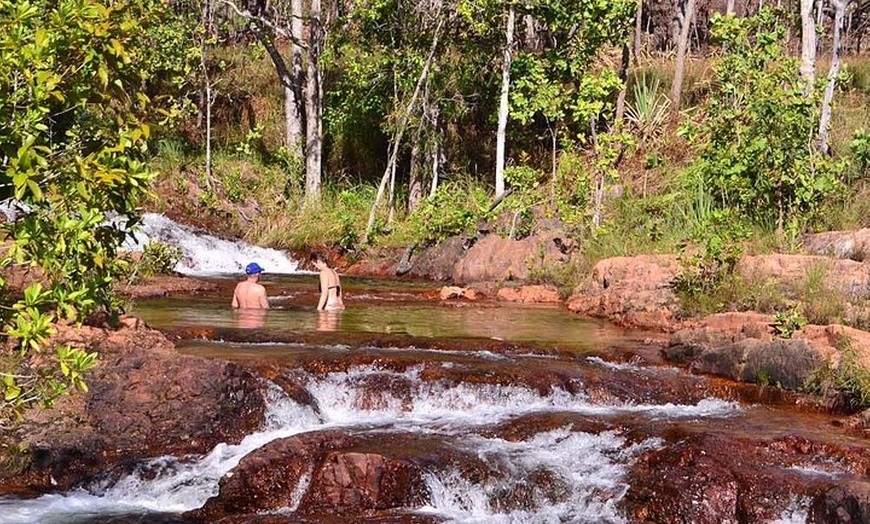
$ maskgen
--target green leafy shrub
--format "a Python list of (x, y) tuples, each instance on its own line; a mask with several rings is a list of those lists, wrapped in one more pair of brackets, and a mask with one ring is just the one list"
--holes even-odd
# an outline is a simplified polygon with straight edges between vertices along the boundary
[(434, 195), (424, 199), (409, 218), (409, 225), (416, 241), (422, 245), (435, 243), (454, 235), (470, 233), (487, 210), (487, 202), (488, 198), (484, 190), (478, 186), (461, 181), (450, 181), (440, 185)]
[(870, 133), (864, 129), (859, 129), (854, 131), (853, 137), (850, 143), (850, 148), (854, 161), (854, 168), (857, 176), (863, 176), (870, 165)]
[(820, 153), (809, 138), (815, 136), (820, 106), (817, 95), (807, 96), (799, 76), (797, 62), (786, 54), (782, 44), (786, 29), (775, 10), (764, 8), (756, 16), (743, 18), (713, 16), (712, 35), (723, 44), (724, 53), (715, 66), (711, 93), (701, 112), (703, 119), (699, 125), (685, 127), (682, 132), (699, 148), (700, 153), (695, 168), (720, 207), (733, 209), (757, 223), (776, 224), (778, 230), (789, 228), (798, 232), (826, 197), (833, 195), (841, 188), (840, 177), (845, 166)]
[(0, 313), (5, 341), (0, 356), (0, 426), (35, 405), (49, 405), (61, 394), (74, 388), (84, 389), (83, 375), (94, 363), (96, 356), (79, 349), (47, 346), (54, 320), (82, 323), (96, 311), (117, 315), (119, 304), (112, 292), (112, 282), (122, 271), (116, 253), (125, 236), (121, 226), (107, 225), (108, 213), (131, 217), (128, 229), (136, 220), (138, 206), (155, 175), (144, 165), (152, 123), (165, 123), (175, 107), (174, 96), (152, 96), (151, 88), (185, 70), (157, 58), (164, 42), (149, 42), (155, 30), (171, 17), (169, 7), (160, 0), (135, 0), (110, 4), (96, 0), (0, 0), (0, 20), (12, 30), (0, 31), (0, 150), (6, 183), (0, 190), (0, 198), (12, 197), (29, 209), (17, 220), (3, 224), (3, 234), (11, 241), (0, 262), (2, 268), (14, 264), (35, 269), (41, 282), (29, 285), (21, 299), (7, 294)]
[(691, 242), (684, 245), (679, 258), (682, 266), (681, 272), (675, 276), (671, 284), (680, 300), (684, 310), (690, 313), (708, 313), (722, 310), (727, 304), (721, 301), (710, 302), (710, 298), (716, 298), (723, 290), (731, 286), (731, 282), (734, 278), (736, 265), (742, 254), (741, 242), (746, 236), (746, 230), (739, 218), (727, 210), (714, 210), (692, 234)]
[(793, 334), (801, 329), (807, 324), (807, 320), (798, 308), (794, 308), (787, 312), (777, 312), (773, 321), (773, 327), (777, 336), (788, 339), (792, 338)]

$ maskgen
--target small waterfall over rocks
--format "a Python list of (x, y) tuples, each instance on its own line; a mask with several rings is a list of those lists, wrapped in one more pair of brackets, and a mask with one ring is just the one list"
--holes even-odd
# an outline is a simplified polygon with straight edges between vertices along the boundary
[(161, 214), (145, 213), (142, 217), (142, 222), (122, 249), (129, 251), (141, 251), (149, 242), (156, 241), (178, 247), (183, 254), (175, 268), (177, 272), (190, 276), (202, 276), (241, 273), (246, 265), (251, 262), (257, 262), (269, 273), (289, 274), (298, 272), (298, 261), (291, 259), (287, 253), (280, 250), (265, 248), (238, 241), (223, 239), (178, 223)]

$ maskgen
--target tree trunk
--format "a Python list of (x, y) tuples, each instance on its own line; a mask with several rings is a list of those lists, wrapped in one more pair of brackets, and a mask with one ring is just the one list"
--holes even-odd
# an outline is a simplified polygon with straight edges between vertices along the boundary
[(622, 83), (622, 87), (617, 98), (615, 118), (615, 123), (617, 126), (621, 125), (624, 117), (625, 109), (625, 101), (627, 90), (628, 71), (630, 64), (630, 55), (628, 43), (623, 43), (621, 64), (618, 74)]
[(813, 0), (801, 0), (800, 8), (801, 12), (802, 32), (801, 37), (801, 61), (800, 72), (804, 85), (804, 90), (805, 94), (809, 95), (813, 92), (815, 77), (816, 41), (815, 22), (813, 16)]
[(819, 127), (819, 150), (825, 154), (829, 154), (828, 136), (832, 113), (832, 103), (836, 86), (840, 63), (841, 34), (846, 6), (850, 0), (832, 0), (835, 10), (833, 33), (831, 65), (828, 75), (828, 82), (823, 99)]
[(408, 212), (411, 213), (416, 209), (422, 199), (423, 185), (423, 165), (420, 152), (421, 151), (420, 142), (420, 131), (419, 128), (410, 152), (410, 163), (408, 205)]
[(680, 20), (681, 25), (677, 51), (674, 79), (671, 92), (672, 110), (675, 113), (679, 111), (681, 100), (681, 95), (690, 30), (694, 15), (695, 5), (695, 0), (682, 0), (679, 7), (682, 9)]
[(433, 134), (436, 138), (432, 141), (431, 150), (431, 183), (429, 195), (434, 196), (438, 188), (439, 180), (440, 167), (442, 163), (442, 152), (441, 141), (437, 138), (441, 136), (440, 119), (440, 112), (437, 105), (433, 105), (430, 109), (430, 119), (432, 123)]
[(309, 11), (309, 37), (307, 59), (305, 103), (306, 109), (306, 143), (305, 147), (306, 181), (306, 201), (315, 202), (320, 200), (322, 180), (321, 176), (322, 166), (322, 123), (321, 80), (322, 76), (320, 60), (321, 42), (321, 0), (311, 0)]
[(735, 12), (735, 0), (729, 0), (727, 1), (726, 10), (726, 14), (734, 14)]
[(440, 32), (443, 22), (443, 18), (439, 18), (439, 22), (434, 35), (429, 54), (422, 70), (416, 84), (415, 89), (409, 102), (400, 118), (393, 143), (391, 147), (391, 152), (389, 160), (381, 180), (369, 215), (366, 229), (361, 239), (363, 244), (367, 244), (375, 221), (377, 209), (386, 187), (391, 172), (392, 166), (396, 162), (399, 148), (404, 133), (408, 118), (413, 110), (422, 87), (428, 76), (429, 69), (437, 48)]
[(205, 128), (205, 177), (207, 189), (212, 190), (212, 113), (213, 99), (212, 86), (207, 65), (206, 55), (208, 46), (207, 39), (209, 35), (208, 12), (210, 6), (210, 2), (206, 2), (203, 7), (203, 22), (205, 30), (200, 39), (200, 65), (203, 77), (203, 87), (201, 91), (202, 98), (204, 98)]
[[(292, 91), (293, 101), (288, 100), (288, 86), (285, 85), (285, 114), (287, 121), (285, 142), (289, 152), (294, 156), (302, 154), (303, 136), (303, 104), (302, 100), (303, 94), (302, 84), (303, 72), (303, 56), (302, 47), (298, 44), (304, 40), (303, 10), (303, 0), (291, 0), (291, 19), (290, 23), (291, 37), (291, 81), (289, 87)], [(287, 105), (293, 106), (288, 109)]]
[(504, 52), (502, 75), (502, 80), (498, 118), (495, 179), (495, 190), (496, 196), (502, 195), (505, 190), (504, 170), (505, 162), (506, 129), (509, 113), (509, 98), (511, 57), (515, 20), (515, 7), (511, 4), (508, 9), (506, 32), (506, 41)]
[(643, 33), (642, 23), (643, 7), (643, 0), (637, 0), (636, 5), (635, 21), (634, 46), (634, 51), (635, 57), (639, 56), (641, 50)]
[(539, 50), (540, 45), (540, 41), (534, 17), (530, 14), (523, 15), (525, 48), (534, 52)]

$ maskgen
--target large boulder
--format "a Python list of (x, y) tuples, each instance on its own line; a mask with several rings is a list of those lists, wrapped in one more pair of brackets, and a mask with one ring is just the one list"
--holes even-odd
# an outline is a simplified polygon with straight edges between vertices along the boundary
[(562, 236), (556, 233), (547, 233), (516, 240), (504, 238), (497, 235), (487, 235), (477, 241), (453, 266), (452, 280), (457, 283), (468, 283), (482, 281), (495, 281), (526, 280), (533, 269), (550, 265), (567, 262), (567, 255), (559, 248), (563, 245)]
[(808, 235), (804, 236), (801, 240), (803, 250), (809, 254), (820, 255), (853, 260), (861, 262), (868, 259), (870, 254), (870, 229), (865, 228), (855, 231), (832, 231)]
[(146, 328), (113, 330), (100, 328), (59, 326), (52, 342), (80, 347), (100, 354), (98, 366), (86, 376), (90, 392), (64, 397), (50, 410), (32, 410), (13, 435), (4, 435), (0, 453), (4, 462), (17, 464), (14, 468), (0, 470), (0, 494), (27, 496), (75, 487), (99, 472), (118, 475), (141, 459), (165, 455), (202, 454), (222, 442), (238, 442), (262, 423), (265, 403), (259, 391), (259, 380), (233, 364), (180, 354), (161, 333)]
[(671, 288), (671, 282), (680, 270), (679, 260), (673, 255), (643, 255), (632, 257), (617, 257), (598, 261), (590, 274), (575, 290), (566, 303), (570, 311), (589, 316), (605, 318), (625, 326), (673, 331), (678, 320), (679, 304)]
[[(185, 517), (198, 522), (214, 522), (230, 515), (248, 515), (289, 508), (298, 516), (326, 513), (349, 518), (389, 510), (418, 508), (426, 504), (430, 495), (424, 479), (427, 465), (451, 461), (441, 455), (448, 454), (454, 459), (458, 458), (435, 442), (414, 442), (418, 437), (370, 436), (354, 436), (336, 429), (303, 434), (273, 441), (243, 458), (239, 465), (221, 480), (219, 494), (209, 499), (202, 508), (187, 513)], [(421, 456), (415, 454), (415, 449), (428, 450)]]
[[(840, 448), (795, 437), (785, 437), (770, 441), (754, 440), (751, 436), (743, 439), (712, 434), (687, 435), (646, 454), (632, 466), (628, 475), (630, 487), (622, 504), (632, 517), (632, 522), (670, 524), (762, 523), (775, 521), (795, 511), (795, 500), (804, 501), (808, 515), (806, 521), (816, 524), (854, 523), (865, 522), (870, 514), (870, 496), (866, 482), (857, 481), (869, 471), (870, 463), (861, 447)], [(854, 472), (855, 481), (824, 473), (832, 469), (830, 464), (837, 464), (834, 470)], [(806, 474), (808, 470), (818, 470), (819, 474)]]
[(853, 351), (856, 363), (870, 371), (870, 333), (839, 325), (816, 326), (811, 324), (795, 332), (791, 338), (775, 337), (772, 316), (753, 313), (724, 313), (709, 316), (694, 324), (674, 333), (663, 352), (666, 359), (688, 366), (692, 371), (727, 377), (736, 381), (776, 384), (788, 389), (799, 389), (825, 362), (834, 367), (838, 366), (844, 351)]

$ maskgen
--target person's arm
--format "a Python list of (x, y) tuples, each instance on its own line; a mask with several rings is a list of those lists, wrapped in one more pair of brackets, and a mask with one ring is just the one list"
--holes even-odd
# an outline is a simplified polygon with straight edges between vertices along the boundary
[(328, 282), (328, 278), (325, 271), (321, 271), (319, 276), (320, 282), (320, 296), (317, 308), (319, 310), (323, 310), (327, 302), (328, 294), (328, 288), (329, 284)]
[(238, 286), (237, 286), (234, 291), (232, 301), (232, 308), (236, 309), (240, 307), (238, 296)]
[(262, 309), (269, 309), (269, 305), (266, 293), (264, 287), (260, 286), (258, 296), (259, 304)]

